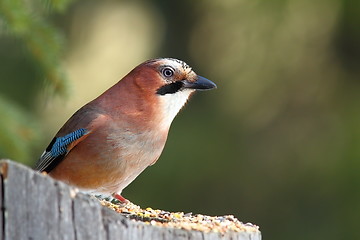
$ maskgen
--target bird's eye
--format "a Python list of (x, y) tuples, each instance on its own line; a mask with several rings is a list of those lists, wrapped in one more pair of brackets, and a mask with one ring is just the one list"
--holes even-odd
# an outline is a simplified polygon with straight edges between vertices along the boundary
[(162, 75), (167, 78), (172, 77), (174, 74), (174, 70), (171, 68), (167, 67), (162, 70)]

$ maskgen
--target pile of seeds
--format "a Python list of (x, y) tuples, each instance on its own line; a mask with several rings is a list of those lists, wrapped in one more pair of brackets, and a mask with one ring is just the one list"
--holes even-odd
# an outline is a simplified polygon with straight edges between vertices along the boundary
[(148, 224), (159, 226), (178, 228), (188, 230), (194, 230), (206, 232), (211, 232), (209, 231), (224, 233), (231, 231), (240, 232), (249, 231), (253, 232), (258, 230), (258, 226), (248, 223), (244, 224), (232, 215), (220, 216), (208, 216), (200, 214), (196, 214), (180, 212), (171, 212), (150, 208), (142, 209), (138, 206), (132, 203), (122, 204), (115, 204), (102, 199), (101, 204), (131, 219), (144, 222)]

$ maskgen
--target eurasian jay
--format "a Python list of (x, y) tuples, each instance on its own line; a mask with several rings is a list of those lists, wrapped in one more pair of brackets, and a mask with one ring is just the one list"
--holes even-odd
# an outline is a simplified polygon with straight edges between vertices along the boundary
[(191, 94), (198, 90), (207, 90), (216, 88), (215, 84), (209, 80), (198, 75), (184, 62), (176, 59), (166, 58), (160, 58), (147, 61), (139, 65), (113, 86), (98, 97), (85, 105), (76, 112), (72, 116), (57, 133), (41, 156), (36, 166), (36, 171), (45, 172), (54, 178), (92, 194), (111, 195), (121, 201), (127, 201), (121, 195), (122, 190), (129, 184), (147, 167), (155, 163), (159, 157), (164, 147), (170, 126), (174, 118), (187, 101)]

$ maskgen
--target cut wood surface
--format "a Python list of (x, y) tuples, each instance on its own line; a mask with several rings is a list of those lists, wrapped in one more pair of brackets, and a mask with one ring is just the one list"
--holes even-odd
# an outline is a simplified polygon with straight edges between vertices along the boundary
[(1, 180), (0, 197), (1, 216), (0, 221), (0, 239), (13, 240), (31, 239), (36, 240), (55, 240), (59, 239), (70, 240), (104, 240), (124, 240), (153, 239), (216, 240), (220, 239), (227, 240), (261, 240), (261, 233), (256, 227), (248, 227), (239, 232), (231, 231), (224, 233), (187, 230), (170, 227), (157, 226), (144, 222), (130, 219), (106, 207), (101, 205), (99, 201), (81, 193), (63, 183), (36, 172), (29, 168), (9, 160), (1, 160), (0, 165)]

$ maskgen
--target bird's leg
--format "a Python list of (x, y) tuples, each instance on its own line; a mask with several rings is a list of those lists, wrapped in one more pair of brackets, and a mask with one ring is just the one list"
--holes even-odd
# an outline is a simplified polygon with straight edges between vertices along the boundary
[(117, 193), (113, 193), (112, 196), (116, 199), (120, 201), (122, 203), (128, 203), (131, 202), (119, 194)]

